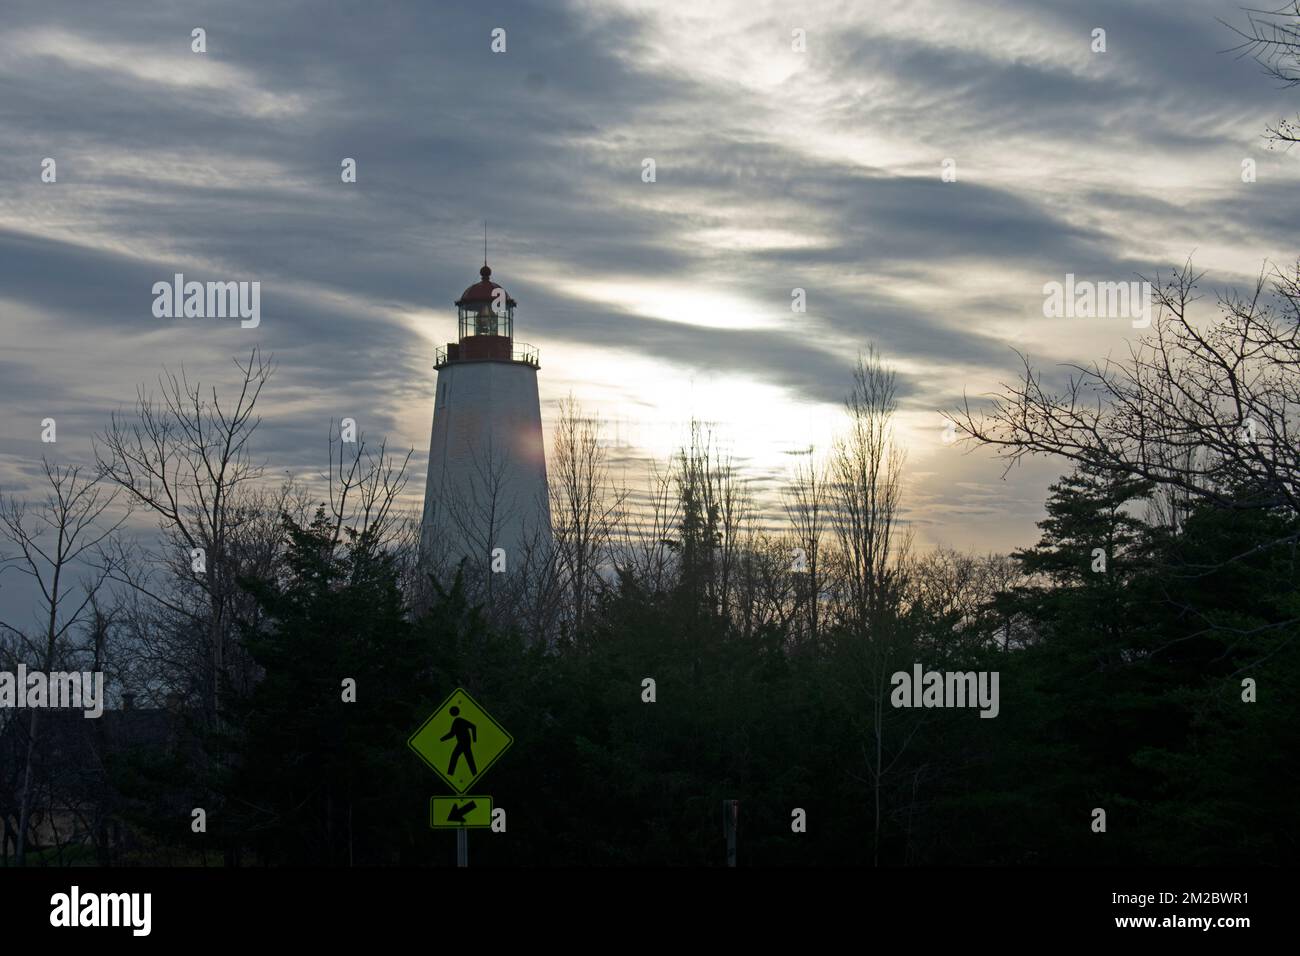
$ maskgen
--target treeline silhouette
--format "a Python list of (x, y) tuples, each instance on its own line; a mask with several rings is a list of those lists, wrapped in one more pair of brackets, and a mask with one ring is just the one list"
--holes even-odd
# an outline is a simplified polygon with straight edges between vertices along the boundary
[[(600, 423), (566, 402), (551, 453), (553, 532), (512, 572), (493, 576), (486, 560), (436, 565), (414, 552), (419, 530), (400, 518), (405, 463), (331, 439), (330, 485), (322, 500), (290, 482), (270, 491), (250, 451), (256, 398), (272, 369), (254, 352), (231, 406), (176, 377), (101, 435), (95, 476), (51, 467), (46, 527), (93, 548), (97, 576), (81, 576), (78, 591), (46, 590), (44, 629), (1, 644), (6, 661), (106, 669), (120, 696), (101, 726), (75, 715), (10, 712), (0, 732), (0, 812), (5, 863), (300, 865), (452, 864), (455, 840), (428, 827), (428, 798), (449, 792), (404, 743), (454, 687), (465, 686), (516, 739), (510, 750), (474, 788), (506, 811), (506, 832), (474, 831), (470, 858), (475, 865), (721, 865), (723, 800), (738, 799), (741, 865), (1126, 864), (1288, 864), (1294, 844), (1298, 515), (1258, 466), (1259, 443), (1243, 443), (1240, 463), (1213, 449), (1184, 472), (1213, 494), (1087, 454), (1051, 488), (1038, 544), (1006, 556), (915, 550), (907, 533), (894, 375), (872, 351), (858, 362), (836, 446), (795, 466), (784, 499), (787, 529), (773, 533), (741, 476), (700, 426), (636, 506), (611, 483)], [(997, 672), (1000, 701), (991, 720), (974, 707), (895, 707), (893, 674), (926, 671)], [(128, 540), (112, 510), (121, 496), (158, 517), (160, 547)], [(29, 513), (11, 499), (4, 510), (9, 541), (36, 540)], [(62, 553), (31, 556), (30, 573), (48, 580)]]
[[(670, 588), (652, 591), (627, 570), (594, 602), (583, 631), (547, 646), (487, 625), (456, 580), (415, 620), (406, 617), (392, 562), (354, 542), (332, 554), (324, 518), (304, 527), (288, 524), (287, 574), (279, 581), (248, 581), (268, 624), (247, 646), (266, 676), (237, 704), (228, 740), (232, 769), (206, 782), (223, 812), (209, 815), (211, 845), (238, 848), (258, 862), (323, 864), (451, 862), (451, 836), (427, 830), (424, 807), (441, 786), (402, 746), (407, 735), (453, 687), (465, 683), (515, 736), (515, 745), (477, 788), (507, 810), (507, 832), (473, 837), (473, 860), (487, 864), (717, 864), (722, 861), (721, 801), (741, 800), (740, 860), (749, 865), (912, 864), (1288, 863), (1294, 844), (1296, 681), (1294, 557), (1266, 552), (1221, 566), (1269, 535), (1294, 530), (1294, 516), (1263, 514), (1248, 522), (1208, 507), (1194, 508), (1178, 530), (1150, 526), (1124, 509), (1151, 494), (1148, 486), (1111, 482), (1084, 472), (1054, 485), (1040, 543), (1015, 558), (1038, 582), (1000, 593), (969, 615), (917, 593), (884, 626), (884, 639), (842, 620), (829, 622), (815, 640), (795, 641), (790, 628), (770, 623), (749, 633), (699, 599), (700, 569), (684, 566)], [(1000, 715), (982, 720), (974, 710), (880, 708), (880, 672), (910, 669), (915, 661), (929, 668), (1000, 671)], [(133, 778), (146, 799), (193, 764)], [(339, 675), (353, 676), (360, 690), (356, 704), (339, 702)], [(695, 554), (708, 556), (709, 521), (693, 529)], [(193, 842), (183, 816), (170, 829), (180, 847)], [(1257, 681), (1258, 701), (1242, 702), (1242, 677)], [(1106, 572), (1093, 572), (1095, 546), (1108, 549)], [(1106, 832), (1092, 832), (1092, 810), (1107, 810)], [(806, 810), (807, 832), (792, 832), (793, 809)], [(641, 700), (644, 677), (655, 679), (656, 702)], [(145, 813), (136, 824), (157, 828), (159, 814)], [(875, 748), (888, 754), (877, 779)]]

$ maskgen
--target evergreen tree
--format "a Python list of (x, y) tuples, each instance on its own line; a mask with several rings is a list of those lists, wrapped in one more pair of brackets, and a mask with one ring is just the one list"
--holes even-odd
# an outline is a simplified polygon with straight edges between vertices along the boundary
[(335, 543), (334, 529), (321, 508), (306, 528), (283, 519), (288, 542), (284, 571), (277, 580), (243, 580), (264, 614), (264, 627), (244, 634), (244, 645), (262, 671), (262, 679), (233, 708), (237, 762), (225, 786), (224, 834), (251, 847), (261, 862), (339, 865), (393, 861), (409, 839), (411, 809), (419, 806), (420, 781), (403, 745), (437, 691), (428, 661), (427, 633), (412, 627), (406, 619), (394, 562), (363, 533), (349, 532), (344, 543)]

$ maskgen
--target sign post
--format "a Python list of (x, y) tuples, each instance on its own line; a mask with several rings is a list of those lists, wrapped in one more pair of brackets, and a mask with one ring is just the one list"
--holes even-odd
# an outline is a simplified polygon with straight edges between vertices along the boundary
[(739, 800), (723, 800), (724, 820), (724, 833), (726, 841), (726, 866), (731, 867), (736, 867), (736, 851), (738, 820), (738, 812)]
[(457, 866), (468, 866), (467, 828), (490, 828), (492, 817), (492, 800), (491, 796), (466, 796), (466, 791), (478, 781), (514, 741), (511, 735), (461, 688), (457, 688), (408, 739), (408, 746), (456, 792), (457, 797), (432, 797), (430, 803), (430, 826), (434, 828), (455, 828), (457, 832)]

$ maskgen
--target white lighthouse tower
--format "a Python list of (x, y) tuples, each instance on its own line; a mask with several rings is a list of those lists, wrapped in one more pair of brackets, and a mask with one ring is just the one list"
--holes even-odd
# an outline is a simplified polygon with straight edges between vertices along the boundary
[(485, 259), (478, 282), (468, 287), (458, 301), (459, 339), (438, 350), (435, 366), (438, 373), (421, 534), (421, 554), (427, 569), (451, 569), (464, 558), (468, 569), (514, 572), (532, 560), (550, 544), (550, 516), (537, 379), (539, 364), (536, 348), (514, 341), (514, 300), (492, 278)]

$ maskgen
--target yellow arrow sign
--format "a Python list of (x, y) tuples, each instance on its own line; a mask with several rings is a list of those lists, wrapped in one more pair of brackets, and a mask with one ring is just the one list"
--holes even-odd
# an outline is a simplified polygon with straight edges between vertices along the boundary
[(492, 808), (492, 800), (490, 796), (473, 796), (467, 795), (460, 797), (432, 797), (430, 804), (430, 825), (434, 828), (487, 828), (491, 826)]

